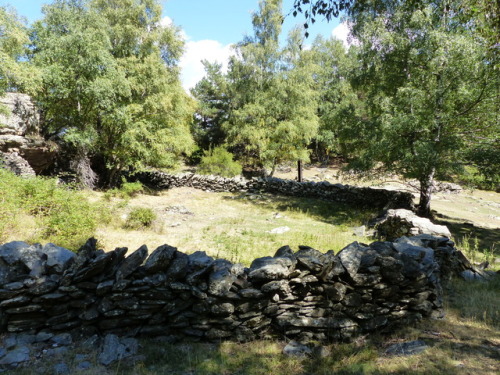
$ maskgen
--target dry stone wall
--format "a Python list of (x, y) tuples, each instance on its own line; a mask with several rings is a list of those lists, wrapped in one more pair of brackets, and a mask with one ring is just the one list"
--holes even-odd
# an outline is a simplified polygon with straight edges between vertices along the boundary
[(229, 340), (248, 341), (269, 335), (304, 340), (339, 341), (377, 330), (384, 331), (431, 316), (441, 315), (442, 301), (441, 278), (453, 271), (441, 262), (449, 262), (457, 252), (449, 238), (422, 235), (410, 238), (403, 237), (395, 242), (374, 242), (370, 246), (354, 242), (335, 255), (332, 250), (326, 253), (304, 246), (295, 252), (287, 246), (280, 248), (273, 257), (257, 258), (248, 268), (222, 259), (214, 259), (203, 252), (185, 254), (168, 245), (160, 246), (149, 255), (145, 245), (126, 257), (127, 249), (122, 247), (109, 252), (96, 249), (96, 240), (90, 239), (76, 254), (54, 245), (29, 245), (23, 242), (12, 242), (0, 246), (0, 332), (37, 334), (69, 332), (76, 338), (95, 334), (144, 335), (158, 335), (181, 339), (209, 341)]
[(349, 203), (353, 205), (380, 208), (402, 208), (413, 209), (412, 194), (406, 192), (394, 191), (364, 187), (360, 187), (338, 184), (332, 184), (326, 181), (320, 182), (300, 182), (275, 178), (254, 178), (250, 180), (242, 178), (226, 178), (215, 176), (198, 175), (190, 173), (175, 175), (159, 172), (141, 172), (128, 177), (129, 179), (138, 180), (147, 186), (157, 189), (168, 189), (176, 187), (191, 187), (208, 191), (221, 192), (266, 192), (288, 196), (320, 198), (338, 202)]

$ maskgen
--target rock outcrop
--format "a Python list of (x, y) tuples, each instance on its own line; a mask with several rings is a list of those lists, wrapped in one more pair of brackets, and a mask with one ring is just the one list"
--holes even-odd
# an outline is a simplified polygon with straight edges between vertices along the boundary
[[(19, 93), (8, 93), (0, 99), (0, 139), (0, 158), (4, 159), (4, 165), (8, 168), (13, 170), (16, 174), (29, 175), (34, 172), (38, 174), (46, 168), (50, 166), (56, 154), (56, 144), (45, 141), (39, 134), (40, 120), (39, 115), (31, 99), (28, 95)], [(25, 167), (27, 162), (29, 168)]]
[(287, 246), (280, 248), (273, 257), (258, 258), (247, 268), (223, 259), (214, 259), (203, 252), (185, 254), (168, 245), (159, 246), (149, 257), (147, 247), (143, 246), (125, 258), (126, 247), (107, 252), (96, 249), (96, 241), (92, 238), (75, 254), (51, 244), (45, 246), (14, 242), (0, 246), (0, 332), (39, 334), (71, 333), (74, 339), (97, 334), (167, 336), (174, 340), (218, 341), (223, 340), (247, 341), (269, 335), (304, 341), (343, 341), (374, 331), (390, 331), (395, 327), (417, 321), (425, 317), (440, 317), (442, 313), (442, 294), (441, 281), (456, 273), (455, 261), (460, 255), (448, 238), (423, 235), (411, 238), (404, 237), (394, 242), (375, 242), (369, 245), (354, 242), (335, 255), (332, 250), (324, 253), (306, 246), (294, 251)]

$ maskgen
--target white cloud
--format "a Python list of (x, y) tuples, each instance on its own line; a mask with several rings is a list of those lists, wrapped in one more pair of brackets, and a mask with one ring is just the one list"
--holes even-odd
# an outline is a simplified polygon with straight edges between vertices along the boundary
[(341, 22), (340, 24), (333, 29), (331, 35), (336, 38), (342, 41), (343, 42), (345, 47), (348, 48), (351, 44), (348, 38), (350, 30), (349, 25), (345, 22)]
[(228, 61), (230, 56), (234, 55), (234, 52), (231, 47), (231, 44), (224, 45), (217, 41), (213, 40), (202, 40), (198, 41), (187, 41), (184, 54), (180, 60), (181, 74), (181, 78), (182, 84), (186, 91), (195, 86), (197, 82), (203, 78), (205, 74), (205, 70), (201, 61), (204, 60), (221, 63), (223, 66), (223, 71), (227, 70)]
[(163, 27), (167, 27), (172, 25), (173, 23), (172, 19), (170, 17), (166, 16), (160, 20), (160, 25)]

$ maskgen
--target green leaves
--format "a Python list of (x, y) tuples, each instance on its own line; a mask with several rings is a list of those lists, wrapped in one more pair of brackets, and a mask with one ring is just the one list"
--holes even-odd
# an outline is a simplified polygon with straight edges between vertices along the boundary
[[(173, 26), (164, 27), (160, 25), (161, 7), (156, 0), (105, 0), (58, 0), (44, 8), (45, 18), (34, 25), (34, 37), (35, 51), (33, 61), (43, 71), (44, 87), (38, 98), (44, 109), (48, 131), (58, 133), (63, 130), (75, 147), (84, 147), (86, 151), (105, 160), (108, 175), (103, 177), (111, 184), (116, 182), (117, 172), (127, 167), (141, 167), (145, 165), (163, 167), (173, 166), (182, 153), (191, 153), (193, 142), (189, 130), (194, 103), (183, 90), (180, 84), (177, 63), (182, 52), (183, 42), (178, 29)], [(89, 139), (88, 134), (95, 135)]]

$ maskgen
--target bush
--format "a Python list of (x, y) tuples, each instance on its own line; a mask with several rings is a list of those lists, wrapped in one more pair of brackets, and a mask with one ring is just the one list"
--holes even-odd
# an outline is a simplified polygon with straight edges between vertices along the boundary
[[(0, 242), (4, 242), (9, 238), (16, 236), (15, 240), (21, 240), (33, 242), (52, 242), (64, 247), (75, 250), (79, 247), (90, 237), (94, 236), (99, 217), (106, 217), (103, 213), (104, 208), (96, 205), (90, 204), (82, 192), (71, 190), (63, 185), (58, 185), (56, 179), (42, 178), (38, 177), (30, 178), (22, 178), (0, 168)], [(19, 223), (23, 215), (33, 221), (33, 227), (30, 233), (23, 233), (23, 229)], [(19, 231), (21, 238), (17, 237)]]
[(125, 224), (125, 227), (129, 229), (139, 229), (151, 226), (151, 225), (156, 218), (156, 215), (152, 209), (148, 208), (136, 207), (130, 212)]
[(210, 174), (217, 175), (225, 177), (233, 177), (242, 173), (242, 168), (241, 164), (233, 160), (233, 154), (229, 152), (223, 147), (217, 147), (205, 152), (198, 169), (199, 174)]
[(107, 191), (104, 196), (108, 200), (112, 197), (118, 197), (124, 199), (128, 199), (137, 195), (144, 192), (144, 188), (141, 182), (127, 182), (123, 179), (120, 188), (114, 188)]

